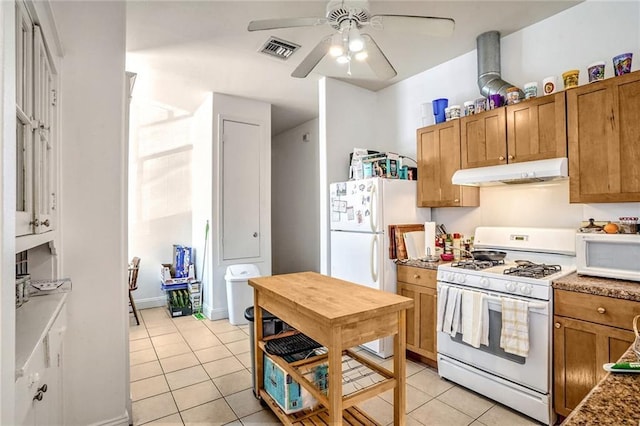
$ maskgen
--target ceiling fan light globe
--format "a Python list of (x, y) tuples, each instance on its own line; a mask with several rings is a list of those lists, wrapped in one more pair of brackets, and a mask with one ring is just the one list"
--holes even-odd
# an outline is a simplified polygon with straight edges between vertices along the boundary
[(342, 46), (340, 45), (332, 45), (329, 50), (329, 54), (333, 57), (337, 57), (336, 58), (341, 56), (344, 54), (344, 50)]
[(359, 61), (363, 61), (367, 59), (368, 58), (368, 54), (365, 49), (361, 51), (356, 53), (355, 55), (355, 59)]
[(364, 40), (360, 37), (355, 38), (350, 38), (349, 43), (349, 50), (352, 52), (356, 53), (362, 51), (364, 48)]
[(346, 64), (350, 62), (350, 58), (348, 56), (344, 55), (337, 57), (336, 60), (338, 64)]

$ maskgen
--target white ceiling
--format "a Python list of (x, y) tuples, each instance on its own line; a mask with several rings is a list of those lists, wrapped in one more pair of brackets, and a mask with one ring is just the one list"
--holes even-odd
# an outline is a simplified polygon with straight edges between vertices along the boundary
[[(387, 82), (375, 79), (367, 66), (353, 67), (352, 78), (347, 79), (346, 71), (327, 56), (306, 79), (293, 78), (289, 75), (321, 38), (334, 32), (328, 25), (264, 31), (248, 33), (247, 25), (251, 20), (271, 18), (325, 16), (326, 1), (211, 1), (128, 1), (127, 6), (127, 70), (139, 73), (135, 86), (157, 102), (185, 112), (192, 112), (201, 104), (207, 92), (217, 92), (264, 101), (272, 104), (272, 134), (277, 134), (318, 116), (318, 94), (317, 81), (324, 75), (342, 79), (356, 85), (376, 91), (474, 49), (476, 36), (484, 31), (497, 30), (504, 36), (555, 14), (580, 2), (565, 0), (543, 1), (535, 0), (483, 1), (370, 1), (371, 14), (397, 14), (451, 17), (456, 21), (455, 33), (448, 38), (406, 35), (373, 30), (369, 31), (399, 74)], [(285, 61), (257, 52), (271, 35), (299, 44), (301, 48)]]

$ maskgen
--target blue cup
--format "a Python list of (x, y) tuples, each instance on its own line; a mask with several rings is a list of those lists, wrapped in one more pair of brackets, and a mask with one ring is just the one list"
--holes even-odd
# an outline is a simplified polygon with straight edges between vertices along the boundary
[(441, 99), (436, 99), (432, 101), (433, 112), (435, 117), (435, 123), (441, 123), (446, 121), (445, 110), (448, 106), (448, 99), (444, 98), (439, 98)]

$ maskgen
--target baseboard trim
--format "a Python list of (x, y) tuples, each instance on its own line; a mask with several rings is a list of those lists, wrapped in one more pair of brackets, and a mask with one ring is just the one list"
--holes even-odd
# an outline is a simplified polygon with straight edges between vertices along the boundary
[(217, 320), (224, 319), (228, 318), (228, 309), (226, 308), (219, 308), (213, 309), (205, 303), (204, 305), (203, 303), (203, 312), (205, 313), (206, 317), (210, 319), (211, 320)]
[(167, 304), (166, 296), (159, 296), (159, 297), (139, 299), (135, 299), (136, 307), (139, 309), (145, 309), (164, 306)]
[(130, 424), (129, 421), (129, 416), (126, 410), (125, 410), (123, 414), (117, 417), (99, 422), (94, 423), (89, 426), (127, 426)]

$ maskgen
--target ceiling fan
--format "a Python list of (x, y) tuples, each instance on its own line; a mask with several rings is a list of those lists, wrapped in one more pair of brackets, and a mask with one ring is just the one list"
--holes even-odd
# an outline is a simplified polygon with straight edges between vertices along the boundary
[(348, 75), (352, 75), (350, 65), (352, 60), (366, 61), (378, 78), (385, 80), (395, 77), (397, 72), (374, 40), (371, 35), (360, 31), (369, 27), (375, 30), (382, 30), (432, 36), (449, 36), (453, 31), (455, 23), (454, 19), (427, 16), (393, 15), (386, 14), (372, 15), (369, 11), (369, 2), (364, 0), (331, 0), (327, 5), (325, 17), (306, 17), (254, 20), (249, 23), (247, 31), (260, 31), (286, 28), (328, 25), (337, 31), (323, 38), (311, 51), (291, 74), (292, 77), (305, 78), (328, 53), (335, 58), (337, 62), (348, 66)]

